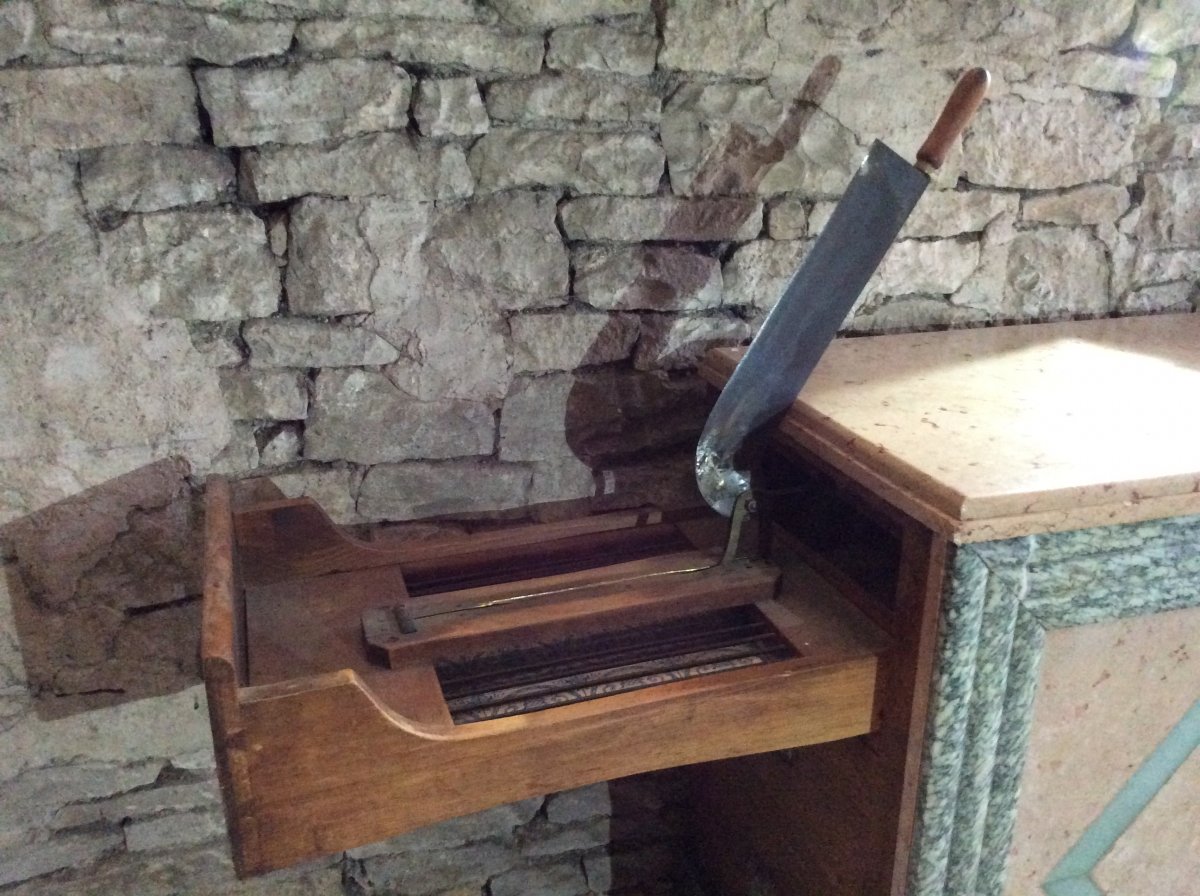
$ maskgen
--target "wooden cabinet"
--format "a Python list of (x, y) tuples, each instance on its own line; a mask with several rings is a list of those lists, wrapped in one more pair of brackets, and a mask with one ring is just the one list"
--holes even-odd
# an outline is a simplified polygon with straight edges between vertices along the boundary
[[(847, 740), (699, 766), (693, 775), (699, 833), (723, 892), (767, 894), (902, 894), (936, 896), (1002, 892), (1043, 634), (1049, 628), (1200, 604), (1200, 450), (1200, 315), (1176, 315), (840, 340), (832, 346), (793, 407), (772, 432), (759, 483), (777, 491), (775, 517), (799, 553), (892, 638), (892, 648), (881, 657), (875, 730)], [(715, 386), (729, 376), (737, 353), (719, 352), (709, 356), (703, 372)]]

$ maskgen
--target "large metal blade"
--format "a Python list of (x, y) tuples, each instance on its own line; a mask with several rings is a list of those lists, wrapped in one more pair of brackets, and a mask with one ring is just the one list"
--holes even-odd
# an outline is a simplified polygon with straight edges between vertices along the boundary
[(734, 467), (734, 457), (749, 434), (790, 406), (904, 224), (929, 181), (929, 177), (877, 140), (841, 199), (829, 221), (771, 312), (718, 398), (701, 435), (696, 451), (696, 477), (701, 492), (711, 507), (728, 517), (739, 494), (749, 489), (748, 475)]

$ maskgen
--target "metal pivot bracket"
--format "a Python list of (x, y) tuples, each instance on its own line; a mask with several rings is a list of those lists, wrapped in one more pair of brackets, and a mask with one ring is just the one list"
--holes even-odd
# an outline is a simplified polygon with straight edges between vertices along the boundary
[(731, 514), (724, 552), (721, 561), (721, 565), (729, 565), (737, 559), (745, 525), (749, 518), (757, 512), (758, 507), (752, 491), (748, 488), (736, 496)]

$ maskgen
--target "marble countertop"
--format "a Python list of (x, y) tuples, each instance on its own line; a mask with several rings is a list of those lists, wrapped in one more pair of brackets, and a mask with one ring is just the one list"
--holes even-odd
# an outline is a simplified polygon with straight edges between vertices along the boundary
[[(1200, 314), (1177, 314), (842, 339), (833, 343), (779, 427), (779, 437), (810, 450), (927, 525), (962, 542), (1200, 513)], [(712, 384), (723, 384), (741, 351), (721, 350), (708, 354), (700, 371)]]

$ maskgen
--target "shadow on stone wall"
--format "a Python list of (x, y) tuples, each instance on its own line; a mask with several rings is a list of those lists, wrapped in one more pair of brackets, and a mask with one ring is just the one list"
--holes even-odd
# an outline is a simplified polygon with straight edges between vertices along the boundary
[[(681, 309), (709, 283), (716, 261), (711, 255), (693, 250), (697, 242), (719, 253), (757, 210), (756, 189), (770, 170), (798, 145), (817, 110), (836, 82), (842, 63), (832, 54), (819, 60), (796, 96), (791, 101), (774, 133), (754, 133), (740, 124), (733, 124), (697, 167), (690, 191), (699, 201), (677, 203), (662, 222), (658, 240), (681, 241), (680, 248), (656, 244), (637, 247), (637, 273), (631, 278), (625, 307), (644, 311), (634, 367), (650, 369), (586, 371), (587, 366), (608, 361), (626, 326), (619, 315), (612, 315), (581, 360), (566, 401), (565, 434), (570, 450), (596, 475), (594, 509), (610, 510), (631, 503), (650, 503), (669, 509), (702, 504), (692, 474), (694, 449), (710, 405), (709, 391), (694, 373), (694, 366), (707, 349), (742, 342), (740, 335), (719, 332), (705, 336), (703, 322), (662, 313)], [(660, 366), (677, 369), (670, 373), (656, 368)]]
[(168, 458), (143, 467), (0, 527), (0, 539), (27, 680), (39, 718), (53, 719), (137, 699), (175, 692), (199, 682), (198, 647), (201, 584), (202, 516), (199, 499), (187, 481), (187, 463)]

